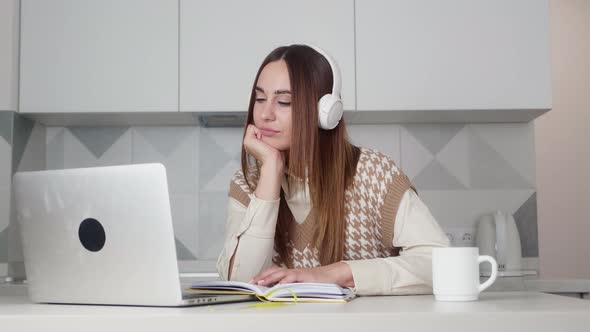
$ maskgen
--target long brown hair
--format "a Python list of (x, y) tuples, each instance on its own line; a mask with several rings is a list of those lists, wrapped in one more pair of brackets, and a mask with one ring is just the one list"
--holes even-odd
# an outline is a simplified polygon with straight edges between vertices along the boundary
[[(263, 61), (257, 73), (252, 89), (244, 132), (245, 136), (247, 126), (254, 123), (253, 112), (256, 94), (255, 89), (261, 71), (270, 62), (284, 60), (288, 67), (291, 89), (291, 104), (292, 128), (291, 143), (287, 158), (288, 162), (287, 168), (289, 189), (307, 176), (311, 201), (311, 219), (314, 223), (314, 243), (319, 252), (319, 259), (322, 266), (343, 260), (346, 225), (345, 200), (345, 189), (352, 184), (361, 150), (350, 143), (343, 118), (333, 130), (323, 130), (318, 127), (318, 102), (321, 96), (332, 92), (332, 72), (328, 61), (320, 54), (309, 46), (301, 45), (290, 45), (276, 48)], [(282, 189), (275, 238), (275, 249), (284, 263), (291, 269), (292, 265), (287, 246), (287, 231), (293, 217), (286, 203)], [(242, 144), (242, 172), (247, 175), (251, 166), (248, 161), (248, 156)], [(245, 176), (249, 188), (255, 189)]]

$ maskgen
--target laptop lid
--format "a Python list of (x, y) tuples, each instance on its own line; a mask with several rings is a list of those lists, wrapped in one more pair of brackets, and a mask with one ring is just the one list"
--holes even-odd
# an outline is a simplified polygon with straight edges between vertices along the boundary
[(174, 306), (182, 301), (165, 167), (161, 164), (140, 164), (131, 165), (15, 173), (14, 183), (17, 217), (21, 232), (30, 299), (35, 302)]

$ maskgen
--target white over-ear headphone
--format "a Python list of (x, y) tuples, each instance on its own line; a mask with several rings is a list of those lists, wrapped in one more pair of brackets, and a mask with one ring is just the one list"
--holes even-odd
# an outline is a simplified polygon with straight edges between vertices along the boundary
[(343, 113), (343, 106), (341, 98), (341, 77), (340, 70), (337, 63), (324, 51), (318, 47), (308, 44), (303, 44), (313, 49), (322, 55), (328, 62), (331, 68), (333, 80), (332, 94), (323, 95), (318, 102), (318, 123), (319, 127), (326, 130), (330, 130), (335, 128), (341, 120)]

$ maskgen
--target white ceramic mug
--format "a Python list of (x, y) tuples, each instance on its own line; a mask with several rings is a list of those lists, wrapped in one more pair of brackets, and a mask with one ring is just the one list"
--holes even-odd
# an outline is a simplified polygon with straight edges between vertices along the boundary
[[(474, 301), (478, 299), (480, 293), (491, 285), (496, 279), (498, 271), (498, 267), (497, 263), (493, 257), (484, 255), (480, 256), (478, 247), (450, 247), (448, 248), (433, 248), (432, 255), (433, 291), (436, 300), (441, 301)], [(480, 277), (479, 266), (482, 262), (489, 262), (491, 265), (491, 276), (482, 284), (480, 284)]]

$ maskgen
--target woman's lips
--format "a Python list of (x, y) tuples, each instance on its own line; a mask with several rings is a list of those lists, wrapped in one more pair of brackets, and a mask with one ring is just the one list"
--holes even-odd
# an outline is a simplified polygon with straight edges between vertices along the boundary
[(280, 131), (275, 131), (271, 129), (263, 128), (260, 129), (262, 135), (270, 137), (277, 135), (279, 132)]

